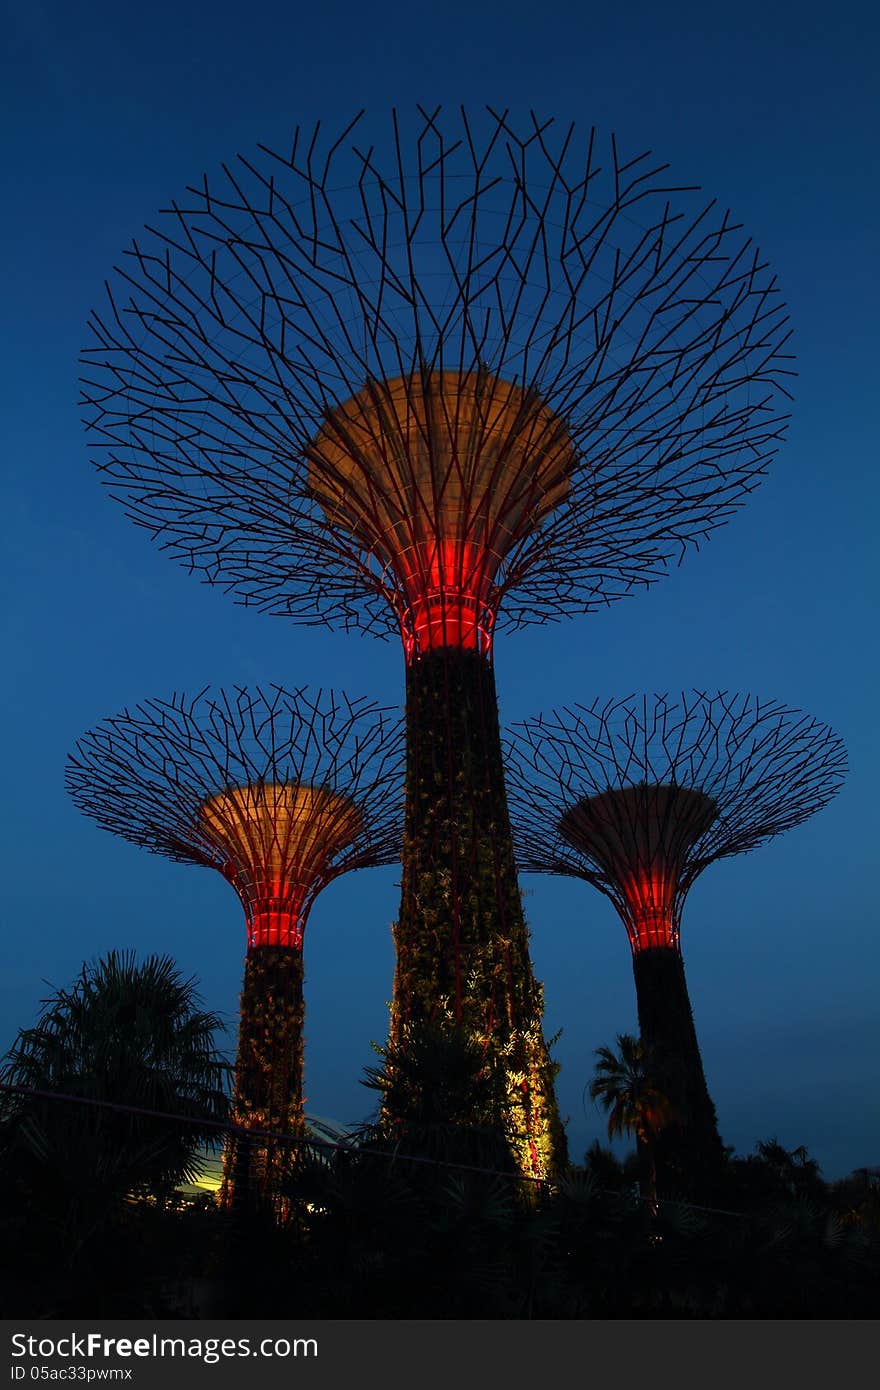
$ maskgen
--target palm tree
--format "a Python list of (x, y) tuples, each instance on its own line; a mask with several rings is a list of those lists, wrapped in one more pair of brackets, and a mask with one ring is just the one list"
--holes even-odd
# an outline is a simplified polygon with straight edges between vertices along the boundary
[(643, 1167), (647, 1167), (647, 1179), (641, 1184), (643, 1196), (647, 1196), (652, 1210), (656, 1212), (657, 1192), (655, 1145), (658, 1134), (676, 1117), (672, 1104), (655, 1082), (653, 1058), (643, 1042), (630, 1034), (617, 1035), (618, 1053), (606, 1046), (596, 1049), (596, 1074), (589, 1087), (591, 1099), (600, 1101), (608, 1115), (607, 1130), (609, 1139), (625, 1135), (634, 1135)]
[[(0, 1068), (0, 1079), (6, 1087), (25, 1088), (3, 1094), (2, 1118), (7, 1141), (7, 1158), (31, 1202), (53, 1221), (70, 1260), (131, 1194), (140, 1192), (160, 1201), (167, 1199), (177, 1183), (194, 1178), (201, 1170), (200, 1150), (219, 1141), (215, 1122), (227, 1118), (229, 1067), (214, 1045), (214, 1032), (225, 1025), (216, 1014), (203, 1011), (193, 978), (183, 978), (171, 957), (152, 955), (138, 965), (133, 953), (113, 953), (84, 966), (74, 984), (45, 999), (36, 1026), (21, 1031)], [(165, 1118), (113, 1109), (113, 1105), (161, 1113)]]

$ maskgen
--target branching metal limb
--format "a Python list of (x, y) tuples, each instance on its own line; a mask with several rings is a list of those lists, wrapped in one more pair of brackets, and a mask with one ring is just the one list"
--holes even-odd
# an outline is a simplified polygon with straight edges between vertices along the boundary
[(826, 805), (843, 785), (847, 763), (844, 743), (827, 725), (779, 702), (748, 695), (693, 690), (672, 698), (664, 694), (567, 707), (511, 727), (507, 744), (507, 783), (519, 863), (526, 871), (563, 873), (584, 878), (609, 896), (630, 927), (638, 896), (633, 885), (655, 884), (649, 893), (659, 900), (659, 881), (668, 876), (672, 897), (664, 904), (676, 929), (684, 898), (698, 875), (713, 861), (750, 850), (798, 824)]
[(169, 859), (213, 867), (232, 882), (252, 913), (262, 890), (276, 903), (288, 897), (303, 920), (314, 897), (333, 879), (348, 870), (393, 862), (400, 856), (403, 788), (403, 730), (399, 711), (332, 691), (273, 687), (199, 692), (198, 696), (148, 700), (98, 724), (79, 741), (68, 761), (65, 783), (78, 808), (104, 828)]
[[(134, 243), (108, 285), (106, 307), (92, 316), (83, 385), (85, 418), (104, 480), (132, 517), (186, 566), (262, 610), (302, 621), (393, 632), (412, 599), (413, 570), (399, 563), (433, 534), (487, 549), (479, 597), (494, 627), (543, 621), (608, 603), (655, 579), (732, 514), (760, 479), (784, 435), (790, 364), (786, 315), (773, 277), (731, 216), (690, 186), (676, 186), (653, 155), (625, 158), (614, 143), (532, 116), (520, 131), (505, 111), (449, 115), (422, 109), (409, 123), (395, 115), (391, 141), (359, 116), (339, 133), (295, 132), (287, 154), (260, 147), (193, 185)], [(479, 379), (519, 393), (522, 409), (504, 420), (507, 455), (516, 459), (502, 475), (493, 460), (503, 440), (489, 428), (494, 393), (468, 386)], [(382, 421), (343, 420), (340, 411), (366, 390)], [(475, 399), (485, 427), (462, 437), (462, 397)], [(342, 487), (354, 495), (359, 514), (344, 517), (327, 502)], [(332, 420), (348, 461), (343, 469), (327, 443)], [(451, 472), (440, 439), (471, 458)], [(430, 386), (441, 402), (434, 416), (421, 405)]]

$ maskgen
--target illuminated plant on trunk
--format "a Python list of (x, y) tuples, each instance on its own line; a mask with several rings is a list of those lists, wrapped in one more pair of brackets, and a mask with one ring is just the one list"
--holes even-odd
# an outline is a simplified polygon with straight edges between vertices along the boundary
[(133, 517), (186, 565), (262, 611), (308, 622), (401, 634), (406, 663), (408, 754), (404, 865), (390, 1040), (424, 1018), (467, 1028), (508, 1071), (505, 1124), (524, 1172), (545, 1174), (564, 1150), (513, 857), (503, 779), (492, 654), (495, 631), (594, 609), (649, 583), (735, 510), (759, 480), (785, 429), (776, 405), (787, 370), (785, 316), (771, 275), (727, 212), (667, 180), (666, 167), (645, 154), (623, 160), (615, 143), (532, 119), (517, 128), (504, 112), (446, 118), (421, 110), (413, 129), (369, 132), (357, 120), (329, 140), (297, 130), (284, 152), (262, 148), (194, 185), (132, 246), (108, 289), (108, 307), (92, 319), (84, 394), (87, 422), (105, 480)]
[[(248, 1129), (300, 1137), (304, 1132), (302, 1075), (303, 983), (303, 935), (309, 911), (318, 893), (339, 875), (353, 869), (392, 862), (399, 856), (403, 750), (397, 713), (337, 694), (274, 688), (148, 701), (100, 724), (82, 738), (68, 761), (66, 784), (78, 807), (104, 828), (172, 860), (203, 865), (219, 871), (235, 889), (246, 912), (247, 946), (235, 1083), (234, 1120)], [(228, 1155), (227, 1174), (239, 1196), (275, 1187), (291, 1147), (257, 1141), (237, 1146), (234, 1164)]]
[(612, 901), (625, 926), (632, 951), (642, 1041), (654, 1058), (656, 1083), (669, 1100), (676, 1119), (662, 1130), (656, 1143), (660, 1184), (690, 1191), (710, 1188), (723, 1157), (714, 1108), (706, 1085), (685, 979), (680, 943), (680, 919), (687, 893), (698, 875), (713, 861), (751, 849), (806, 819), (830, 800), (842, 783), (846, 762), (845, 747), (826, 725), (781, 704), (744, 695), (710, 694), (694, 691), (671, 702), (666, 696), (630, 698), (617, 703), (578, 705), (514, 726), (509, 752), (508, 779), (520, 866), (527, 871), (566, 874), (586, 879)]

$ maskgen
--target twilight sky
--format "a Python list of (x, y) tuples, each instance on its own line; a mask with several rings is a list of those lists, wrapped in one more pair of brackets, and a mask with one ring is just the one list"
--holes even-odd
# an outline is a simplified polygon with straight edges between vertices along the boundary
[[(503, 721), (572, 701), (692, 687), (748, 690), (799, 706), (832, 725), (847, 741), (852, 772), (842, 794), (814, 819), (752, 854), (711, 867), (693, 889), (683, 917), (683, 949), (704, 1063), (724, 1139), (745, 1153), (762, 1137), (808, 1146), (830, 1178), (880, 1161), (880, 1038), (875, 840), (878, 784), (875, 540), (878, 498), (875, 437), (878, 203), (875, 158), (878, 13), (870, 4), (743, 3), (722, 15), (695, 0), (621, 3), (433, 0), (372, 6), (334, 0), (303, 8), (276, 0), (158, 0), (144, 8), (104, 0), (4, 2), (1, 86), (5, 97), (2, 380), (5, 387), (3, 633), (7, 784), (3, 816), (6, 920), (0, 940), (0, 1047), (32, 1021), (46, 984), (69, 984), (82, 962), (113, 947), (170, 952), (200, 979), (205, 1002), (234, 1020), (245, 948), (242, 912), (231, 887), (209, 871), (171, 864), (107, 834), (79, 815), (62, 788), (66, 753), (87, 726), (143, 698), (238, 682), (332, 685), (391, 704), (403, 698), (400, 647), (364, 636), (295, 626), (247, 611), (169, 562), (98, 485), (78, 418), (76, 377), (86, 318), (123, 246), (188, 183), (259, 141), (280, 146), (295, 122), (422, 104), (497, 104), (615, 132), (627, 152), (653, 148), (681, 183), (698, 183), (732, 209), (772, 262), (791, 312), (799, 374), (790, 439), (748, 505), (668, 579), (598, 614), (500, 636), (495, 654)], [(383, 869), (339, 880), (317, 902), (306, 933), (306, 1108), (346, 1122), (366, 1118), (373, 1098), (357, 1082), (386, 1031), (399, 870)], [(575, 1159), (605, 1125), (585, 1095), (596, 1047), (637, 1028), (629, 949), (611, 905), (581, 882), (524, 877), (536, 970), (546, 987), (546, 1033), (558, 1031), (559, 1095)]]

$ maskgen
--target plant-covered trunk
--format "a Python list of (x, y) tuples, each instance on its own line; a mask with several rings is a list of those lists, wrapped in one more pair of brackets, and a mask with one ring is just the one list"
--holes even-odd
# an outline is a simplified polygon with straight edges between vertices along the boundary
[[(235, 1076), (234, 1123), (250, 1131), (267, 1131), (297, 1139), (304, 1135), (303, 1092), (303, 957), (300, 949), (270, 946), (251, 949), (246, 959), (244, 983), (241, 999), (238, 1053)], [(272, 1201), (298, 1150), (298, 1145), (240, 1136), (227, 1150), (225, 1184), (229, 1198), (235, 1208)]]
[(565, 1159), (565, 1142), (553, 1088), (555, 1070), (542, 1032), (543, 992), (534, 977), (515, 864), (505, 789), (494, 675), (491, 663), (480, 653), (447, 646), (417, 656), (407, 670), (407, 783), (401, 911), (394, 933), (397, 953), (390, 1042), (400, 1043), (409, 1024), (446, 1019), (460, 1025), (484, 1047), (488, 1064), (499, 1067), (505, 1077), (502, 1123), (521, 1172), (542, 1177)]
[(660, 1131), (652, 1146), (659, 1192), (663, 1195), (710, 1196), (715, 1188), (724, 1159), (715, 1110), (706, 1083), (686, 985), (682, 956), (676, 947), (660, 947), (636, 951), (633, 960), (641, 1037), (653, 1060), (655, 1082), (671, 1103), (674, 1119)]

